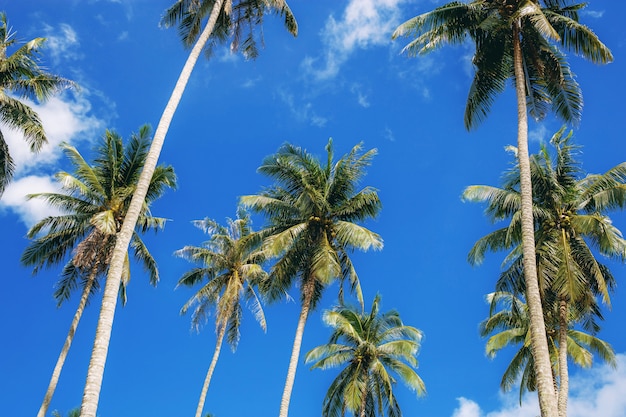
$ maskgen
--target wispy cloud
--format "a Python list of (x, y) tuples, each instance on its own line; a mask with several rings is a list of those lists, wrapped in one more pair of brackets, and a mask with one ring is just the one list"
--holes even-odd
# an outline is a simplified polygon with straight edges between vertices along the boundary
[(581, 14), (586, 17), (600, 19), (598, 18), (602, 18), (604, 14), (604, 10), (584, 10), (580, 12), (582, 13)]
[(366, 108), (370, 107), (370, 102), (368, 98), (368, 95), (364, 90), (363, 86), (357, 83), (354, 83), (350, 88), (350, 92), (356, 96), (358, 104), (362, 107)]
[(321, 32), (324, 50), (320, 57), (307, 57), (302, 63), (302, 68), (317, 80), (326, 80), (335, 77), (338, 73), (343, 63), (347, 61), (352, 53), (358, 49), (365, 49), (369, 47), (389, 44), (391, 34), (400, 21), (400, 14), (399, 5), (407, 0), (351, 0), (340, 19), (336, 19), (332, 14), (328, 19), (324, 28)]
[[(568, 405), (568, 417), (587, 417), (591, 416), (614, 417), (623, 417), (626, 409), (626, 354), (618, 354), (617, 358), (618, 366), (614, 369), (608, 365), (601, 365), (588, 370), (578, 370), (570, 380), (570, 389)], [(486, 412), (474, 401), (462, 397), (458, 399), (459, 405), (453, 412), (452, 417), (536, 417), (540, 412), (535, 394), (528, 394), (520, 407), (518, 400), (517, 392), (500, 396), (500, 406), (498, 410)]]
[(286, 104), (290, 112), (295, 119), (302, 122), (306, 122), (312, 125), (312, 126), (321, 127), (325, 126), (327, 122), (326, 118), (317, 114), (313, 108), (312, 103), (308, 102), (297, 103), (296, 100), (292, 94), (284, 90), (280, 90), (278, 93), (279, 98)]
[(536, 128), (532, 129), (528, 132), (528, 137), (529, 141), (534, 142), (541, 143), (545, 142), (547, 137), (548, 137), (548, 131), (547, 127), (543, 124), (539, 124)]
[(63, 61), (82, 59), (82, 55), (79, 51), (80, 42), (77, 33), (69, 24), (62, 23), (55, 27), (45, 24), (43, 30), (44, 35), (47, 39), (46, 44), (47, 54), (55, 65), (57, 65)]

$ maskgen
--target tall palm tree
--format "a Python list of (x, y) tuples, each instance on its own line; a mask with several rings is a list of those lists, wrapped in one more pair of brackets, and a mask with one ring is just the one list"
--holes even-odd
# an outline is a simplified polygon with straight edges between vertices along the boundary
[[(109, 277), (104, 292), (104, 301), (99, 320), (81, 406), (81, 416), (86, 417), (95, 417), (97, 409), (117, 298), (117, 293), (123, 270), (123, 261), (145, 197), (148, 190), (148, 184), (156, 166), (168, 129), (194, 67), (202, 51), (212, 35), (220, 40), (225, 39), (227, 35), (234, 35), (233, 48), (239, 45), (239, 37), (244, 29), (252, 28), (257, 24), (261, 23), (265, 13), (275, 10), (283, 17), (287, 28), (292, 34), (297, 35), (297, 25), (294, 17), (285, 0), (243, 0), (239, 1), (227, 0), (178, 0), (166, 11), (163, 23), (167, 26), (179, 21), (184, 43), (193, 46), (185, 63), (159, 122), (136, 190), (123, 225), (118, 236), (109, 271)], [(244, 46), (244, 52), (254, 56), (248, 45), (254, 45), (254, 38), (249, 36)], [(208, 20), (201, 32), (202, 23), (208, 16)]]
[(346, 365), (331, 385), (324, 400), (322, 414), (325, 417), (345, 415), (345, 410), (358, 417), (393, 416), (402, 417), (401, 410), (393, 391), (396, 380), (391, 373), (400, 377), (408, 387), (420, 395), (425, 394), (425, 385), (414, 369), (417, 365), (416, 355), (419, 348), (422, 335), (418, 329), (404, 325), (397, 311), (379, 312), (380, 297), (378, 294), (372, 303), (371, 312), (367, 313), (353, 307), (341, 306), (325, 311), (323, 317), (325, 323), (334, 329), (328, 344), (316, 347), (306, 354), (306, 362), (314, 362), (312, 369), (319, 368), (324, 369)]
[[(580, 317), (596, 303), (595, 297), (599, 296), (606, 304), (610, 305), (609, 293), (615, 281), (609, 269), (597, 261), (591, 247), (595, 248), (604, 256), (621, 260), (626, 260), (626, 241), (607, 215), (608, 210), (626, 207), (626, 163), (622, 163), (602, 175), (589, 175), (583, 178), (579, 164), (573, 155), (577, 148), (569, 142), (573, 134), (564, 135), (564, 127), (550, 140), (556, 149), (556, 154), (553, 159), (545, 145), (530, 160), (533, 189), (533, 209), (535, 221), (536, 262), (543, 305), (551, 312), (558, 311), (560, 359), (558, 406), (560, 416), (566, 416), (568, 383), (567, 366), (567, 341), (568, 317), (572, 308), (577, 309)], [(478, 241), (471, 250), (469, 257), (470, 262), (475, 264), (481, 262), (487, 250), (512, 249), (505, 262), (507, 266), (497, 285), (497, 290), (523, 292), (525, 288), (523, 276), (525, 265), (523, 259), (525, 255), (520, 248), (521, 236), (520, 213), (519, 166), (515, 166), (508, 174), (503, 188), (483, 186), (473, 186), (466, 189), (463, 196), (468, 200), (488, 203), (487, 213), (494, 221), (510, 219), (509, 225), (489, 234)]]
[(454, 1), (406, 21), (396, 29), (392, 37), (407, 36), (416, 37), (403, 49), (411, 55), (428, 53), (446, 43), (461, 44), (469, 38), (475, 45), (474, 63), (475, 75), (470, 90), (465, 113), (465, 126), (469, 129), (476, 127), (487, 115), (496, 95), (504, 90), (508, 79), (514, 80), (517, 102), (518, 126), (517, 146), (520, 169), (522, 244), (525, 265), (526, 295), (531, 321), (532, 348), (535, 359), (540, 409), (543, 417), (556, 417), (558, 413), (552, 378), (535, 263), (535, 243), (533, 237), (532, 190), (528, 152), (528, 111), (537, 119), (544, 118), (550, 105), (557, 115), (567, 121), (578, 122), (582, 109), (582, 95), (560, 47), (571, 50), (595, 63), (607, 63), (613, 59), (610, 51), (589, 28), (580, 23), (578, 12), (585, 4), (575, 4), (568, 0), (474, 0), (467, 3)]
[[(51, 267), (65, 261), (68, 254), (72, 255), (65, 265), (54, 295), (60, 305), (69, 298), (73, 290), (82, 285), (82, 294), (66, 339), (56, 364), (37, 417), (45, 416), (57, 385), (60, 374), (82, 314), (90, 296), (99, 286), (99, 279), (106, 274), (118, 231), (122, 223), (149, 147), (150, 127), (142, 126), (137, 134), (133, 134), (125, 148), (120, 136), (111, 131), (107, 131), (97, 149), (93, 164), (88, 163), (75, 148), (67, 144), (62, 144), (63, 151), (73, 166), (73, 173), (59, 172), (55, 177), (62, 187), (62, 192), (32, 194), (28, 198), (39, 198), (60, 209), (64, 214), (44, 218), (29, 230), (28, 237), (33, 240), (23, 253), (21, 260), (24, 265), (33, 266), (35, 274), (45, 267)], [(158, 230), (164, 226), (165, 219), (152, 216), (149, 210), (150, 204), (162, 195), (167, 187), (175, 187), (175, 176), (172, 167), (159, 166), (155, 171), (138, 223), (138, 228), (133, 233), (131, 244), (135, 257), (150, 275), (150, 282), (155, 286), (159, 278), (157, 265), (138, 234), (150, 230)], [(121, 297), (125, 302), (125, 286), (130, 277), (129, 258), (125, 256)]]
[[(480, 328), (481, 336), (486, 337), (490, 335), (486, 345), (486, 354), (492, 358), (501, 350), (509, 346), (519, 345), (519, 349), (515, 354), (504, 372), (501, 382), (501, 388), (505, 391), (509, 391), (518, 380), (520, 384), (519, 399), (521, 404), (523, 394), (527, 391), (535, 391), (537, 387), (530, 344), (528, 308), (524, 300), (509, 292), (502, 291), (488, 294), (487, 299), (490, 305), (490, 316), (481, 323)], [(586, 368), (592, 367), (594, 353), (604, 361), (616, 367), (615, 353), (610, 345), (593, 334), (596, 329), (592, 326), (592, 333), (585, 332), (587, 324), (577, 309), (570, 309), (569, 313), (570, 317), (566, 330), (567, 350), (566, 354), (576, 365)], [(563, 364), (560, 358), (562, 346), (560, 331), (561, 324), (558, 318), (560, 313), (546, 310), (546, 330), (554, 376), (559, 375)], [(583, 326), (581, 330), (575, 330), (572, 326), (580, 321)], [(587, 313), (594, 315), (596, 311), (591, 311)]]
[[(35, 38), (18, 47), (11, 55), (7, 55), (9, 49), (17, 45), (15, 34), (8, 25), (5, 12), (0, 12), (0, 122), (9, 127), (18, 130), (24, 137), (32, 152), (38, 152), (47, 141), (46, 135), (42, 124), (36, 112), (21, 100), (26, 99), (43, 101), (62, 89), (71, 86), (71, 82), (61, 77), (46, 72), (40, 67), (38, 57), (40, 49), (45, 42), (45, 38)], [(4, 137), (0, 130), (0, 197), (13, 177), (15, 166)]]
[(252, 311), (263, 329), (266, 330), (266, 322), (261, 304), (253, 286), (267, 275), (261, 265), (265, 259), (258, 250), (260, 239), (258, 234), (253, 233), (249, 214), (244, 210), (240, 209), (236, 220), (229, 219), (227, 228), (210, 219), (194, 221), (194, 225), (209, 235), (210, 239), (200, 247), (188, 246), (174, 253), (175, 255), (203, 265), (186, 272), (180, 279), (177, 285), (194, 286), (201, 283), (202, 287), (195, 293), (181, 309), (181, 313), (185, 313), (193, 306), (192, 325), (197, 329), (206, 321), (210, 311), (215, 308), (215, 323), (217, 338), (215, 349), (202, 389), (196, 412), (196, 417), (201, 417), (211, 378), (219, 357), (224, 336), (235, 351), (240, 337), (239, 329), (242, 316), (242, 299), (248, 300)]
[(337, 161), (333, 162), (332, 140), (326, 145), (327, 161), (324, 166), (304, 149), (290, 144), (283, 145), (277, 153), (266, 158), (258, 171), (276, 180), (276, 184), (259, 194), (241, 197), (241, 202), (255, 211), (263, 213), (267, 219), (263, 249), (271, 257), (279, 257), (262, 289), (270, 301), (280, 299), (291, 287), (294, 280), (298, 280), (301, 298), (301, 308), (280, 409), (280, 417), (287, 416), (305, 324), (310, 311), (315, 308), (321, 298), (324, 288), (337, 278), (343, 283), (347, 280), (362, 304), (359, 280), (348, 253), (352, 249), (382, 249), (383, 243), (380, 236), (357, 223), (375, 217), (382, 207), (376, 191), (369, 186), (357, 191), (357, 186), (376, 151), (372, 150), (361, 154), (361, 145), (356, 146)]

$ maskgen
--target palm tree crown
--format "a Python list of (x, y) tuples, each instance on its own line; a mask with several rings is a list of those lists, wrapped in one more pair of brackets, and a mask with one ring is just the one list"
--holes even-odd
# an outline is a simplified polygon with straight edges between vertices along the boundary
[(323, 165), (305, 150), (287, 143), (275, 154), (267, 158), (258, 171), (275, 179), (277, 183), (258, 195), (242, 197), (241, 202), (255, 211), (265, 214), (268, 224), (262, 232), (264, 236), (263, 250), (271, 257), (280, 257), (271, 268), (269, 277), (261, 287), (270, 300), (281, 299), (291, 287), (295, 279), (299, 280), (302, 307), (296, 332), (281, 408), (280, 417), (286, 417), (297, 364), (304, 327), (310, 310), (314, 308), (320, 299), (324, 288), (335, 279), (340, 279), (340, 300), (343, 293), (343, 282), (348, 282), (362, 304), (362, 298), (359, 280), (349, 256), (349, 251), (356, 249), (367, 250), (371, 248), (380, 249), (384, 245), (379, 235), (356, 223), (375, 217), (382, 207), (376, 191), (368, 186), (358, 191), (357, 185), (375, 153), (373, 149), (362, 154), (360, 144), (337, 161), (333, 162), (332, 140), (327, 144), (327, 162)]
[(205, 54), (210, 57), (214, 47), (231, 39), (230, 47), (233, 52), (241, 49), (246, 58), (255, 59), (258, 55), (258, 42), (263, 43), (262, 32), (255, 33), (255, 29), (261, 27), (265, 15), (274, 11), (283, 17), (285, 28), (296, 37), (298, 30), (297, 22), (286, 1), (282, 0), (256, 0), (250, 1), (226, 0), (220, 1), (177, 0), (164, 14), (161, 20), (161, 26), (168, 27), (178, 25), (179, 34), (185, 46), (190, 47), (194, 45), (198, 39), (204, 26), (204, 20), (213, 13), (219, 12), (211, 37), (204, 48)]
[(465, 113), (465, 124), (468, 129), (475, 127), (486, 118), (497, 94), (505, 89), (507, 80), (516, 80), (514, 68), (514, 40), (517, 35), (521, 40), (521, 56), (523, 63), (526, 104), (531, 115), (536, 119), (542, 119), (550, 108), (565, 121), (578, 122), (582, 112), (582, 94), (563, 52), (557, 46), (563, 47), (596, 63), (610, 63), (613, 58), (610, 51), (589, 28), (579, 22), (579, 11), (586, 5), (560, 0), (475, 0), (468, 3), (454, 1), (408, 20), (397, 28), (392, 37), (409, 36), (415, 37), (402, 49), (410, 55), (425, 54), (446, 44), (461, 44), (469, 39), (475, 44), (475, 54), (473, 60), (475, 74), (469, 93)]
[(205, 282), (181, 309), (182, 314), (193, 308), (192, 323), (196, 329), (207, 319), (210, 311), (215, 308), (215, 324), (217, 336), (215, 352), (204, 383), (196, 413), (197, 417), (201, 416), (202, 411), (212, 375), (218, 359), (224, 335), (234, 351), (241, 335), (239, 331), (242, 315), (241, 301), (247, 299), (251, 309), (262, 328), (266, 330), (266, 322), (260, 300), (253, 287), (267, 276), (261, 265), (264, 260), (263, 254), (258, 251), (260, 236), (252, 231), (249, 214), (245, 210), (240, 209), (236, 220), (229, 219), (227, 228), (210, 219), (194, 221), (194, 225), (207, 233), (211, 238), (200, 247), (188, 246), (174, 253), (178, 256), (202, 265), (185, 273), (180, 279), (178, 285), (193, 286)]
[(535, 244), (533, 234), (532, 191), (528, 145), (528, 112), (537, 119), (543, 118), (550, 106), (563, 120), (574, 123), (579, 120), (582, 108), (582, 95), (559, 45), (575, 52), (596, 63), (606, 63), (612, 60), (612, 54), (590, 29), (579, 23), (578, 10), (584, 6), (564, 0), (475, 0), (468, 3), (454, 1), (411, 19), (398, 27), (392, 37), (410, 35), (416, 38), (403, 49), (411, 54), (426, 53), (446, 43), (458, 44), (469, 38), (475, 45), (474, 59), (475, 75), (469, 93), (465, 114), (465, 126), (469, 129), (476, 127), (487, 116), (496, 95), (504, 90), (507, 80), (512, 79), (515, 85), (518, 126), (517, 142), (520, 171), (522, 243), (527, 302), (531, 320), (532, 348), (535, 358), (540, 409), (543, 417), (555, 417), (559, 414), (552, 377), (535, 260)]
[[(487, 298), (490, 305), (490, 316), (480, 324), (480, 332), (483, 337), (490, 336), (486, 345), (486, 353), (491, 359), (501, 350), (509, 346), (520, 346), (505, 370), (501, 382), (501, 388), (505, 391), (509, 391), (517, 381), (520, 385), (519, 399), (521, 404), (523, 394), (527, 391), (536, 391), (536, 383), (532, 353), (530, 347), (529, 318), (527, 305), (522, 298), (511, 293), (502, 291), (489, 294)], [(587, 317), (581, 316), (579, 311), (570, 308), (567, 332), (567, 354), (573, 363), (584, 368), (592, 367), (594, 353), (612, 366), (616, 366), (615, 354), (610, 344), (600, 339), (593, 334), (597, 329), (592, 325), (591, 333), (587, 331)], [(546, 309), (546, 332), (549, 342), (549, 346), (554, 375), (559, 376), (559, 312), (554, 312)], [(580, 324), (584, 327), (580, 329), (573, 328), (575, 324)]]
[[(607, 211), (626, 207), (626, 163), (620, 164), (601, 175), (583, 175), (579, 164), (573, 157), (578, 148), (571, 143), (572, 134), (565, 135), (564, 127), (550, 139), (557, 153), (553, 157), (544, 144), (538, 153), (531, 157), (531, 169), (533, 189), (533, 211), (535, 222), (535, 237), (537, 244), (537, 262), (544, 301), (549, 301), (550, 297), (547, 291), (552, 291), (555, 297), (564, 298), (585, 310), (586, 306), (580, 303), (588, 299), (589, 290), (600, 296), (605, 303), (610, 304), (609, 293), (615, 281), (608, 268), (596, 260), (593, 249), (605, 256), (622, 261), (626, 259), (626, 241), (607, 215)], [(505, 175), (503, 187), (471, 186), (464, 191), (463, 198), (468, 201), (487, 203), (486, 213), (494, 221), (509, 219), (509, 224), (487, 235), (476, 242), (469, 254), (469, 262), (476, 265), (483, 261), (486, 251), (512, 250), (505, 262), (506, 267), (497, 285), (497, 289), (519, 293), (524, 291), (521, 243), (519, 172), (517, 164)]]
[[(536, 246), (535, 260), (538, 276), (545, 326), (551, 325), (552, 313), (558, 320), (559, 371), (555, 383), (559, 387), (558, 398), (559, 415), (565, 416), (568, 386), (567, 356), (569, 351), (568, 332), (572, 318), (588, 321), (588, 326), (598, 331), (593, 318), (600, 317), (596, 295), (609, 305), (609, 294), (614, 285), (614, 279), (609, 269), (597, 260), (591, 248), (597, 249), (600, 254), (623, 261), (626, 257), (626, 243), (621, 233), (612, 223), (606, 211), (626, 206), (626, 164), (621, 164), (602, 175), (590, 175), (580, 179), (581, 168), (572, 156), (577, 147), (570, 144), (571, 134), (564, 136), (564, 127), (551, 138), (557, 153), (553, 160), (545, 145), (530, 160), (533, 194), (534, 231)], [(464, 198), (471, 201), (487, 202), (487, 214), (495, 220), (511, 219), (509, 225), (481, 238), (471, 250), (469, 257), (471, 263), (481, 262), (487, 250), (512, 249), (505, 261), (505, 268), (496, 286), (497, 291), (509, 291), (517, 295), (526, 291), (524, 254), (520, 246), (522, 239), (520, 215), (520, 181), (519, 166), (515, 166), (506, 176), (504, 188), (481, 186), (468, 187), (464, 193)]]
[(379, 313), (380, 296), (375, 296), (370, 313), (365, 313), (352, 307), (341, 306), (325, 311), (323, 317), (326, 324), (334, 329), (328, 344), (316, 347), (306, 354), (306, 362), (315, 362), (311, 368), (327, 369), (332, 367), (345, 366), (331, 385), (324, 400), (322, 413), (324, 417), (343, 416), (346, 410), (361, 417), (390, 416), (402, 416), (401, 410), (392, 389), (396, 382), (392, 373), (400, 377), (408, 387), (420, 395), (425, 394), (425, 384), (413, 369), (417, 367), (416, 357), (422, 335), (418, 329), (403, 324), (398, 313), (394, 311)]
[[(143, 125), (138, 134), (134, 134), (125, 148), (120, 136), (110, 131), (106, 132), (101, 143), (97, 149), (94, 164), (89, 164), (75, 148), (67, 144), (62, 144), (63, 151), (74, 167), (74, 173), (60, 172), (55, 175), (62, 188), (62, 192), (32, 194), (28, 198), (41, 198), (52, 206), (61, 210), (62, 214), (45, 218), (33, 226), (27, 236), (33, 240), (23, 253), (21, 260), (24, 265), (33, 266), (35, 274), (43, 268), (53, 266), (66, 260), (68, 253), (72, 255), (65, 265), (54, 295), (59, 305), (69, 298), (73, 290), (82, 285), (82, 295), (38, 416), (44, 417), (54, 392), (63, 364), (89, 296), (99, 288), (99, 278), (104, 276), (108, 269), (117, 234), (121, 226), (143, 165), (150, 140), (148, 127)], [(156, 170), (131, 244), (135, 257), (149, 274), (151, 283), (155, 285), (159, 279), (156, 263), (138, 234), (151, 230), (158, 230), (164, 226), (165, 219), (152, 216), (149, 209), (150, 204), (161, 196), (168, 187), (175, 187), (176, 181), (172, 167), (159, 166)], [(120, 294), (122, 301), (126, 300), (126, 285), (130, 277), (129, 260), (126, 256)]]
[[(59, 76), (48, 73), (39, 65), (38, 58), (39, 50), (45, 42), (45, 38), (35, 38), (18, 47), (11, 55), (7, 55), (8, 49), (16, 45), (15, 33), (10, 30), (5, 12), (0, 12), (0, 122), (9, 127), (17, 130), (22, 133), (32, 152), (38, 152), (47, 141), (43, 126), (36, 112), (21, 100), (27, 99), (43, 101), (62, 89), (71, 86), (71, 82)], [(11, 180), (15, 169), (14, 163), (2, 132), (0, 132), (0, 196)]]
[[(99, 145), (93, 165), (89, 164), (73, 146), (66, 144), (61, 145), (65, 154), (74, 166), (74, 173), (58, 172), (56, 178), (63, 188), (63, 192), (30, 194), (29, 198), (41, 198), (52, 206), (61, 210), (63, 214), (42, 219), (29, 230), (28, 237), (34, 239), (21, 256), (23, 264), (34, 267), (34, 273), (45, 267), (51, 267), (62, 261), (74, 249), (73, 256), (64, 268), (64, 276), (54, 296), (61, 302), (68, 298), (81, 274), (88, 273), (97, 265), (99, 276), (106, 271), (115, 240), (115, 236), (121, 226), (150, 143), (150, 128), (144, 124), (137, 134), (132, 135), (125, 148), (121, 137), (114, 132), (108, 130), (103, 137), (103, 143)], [(132, 246), (135, 256), (149, 273), (153, 286), (159, 279), (156, 264), (137, 232), (161, 229), (167, 219), (152, 216), (149, 208), (150, 204), (161, 196), (167, 188), (176, 186), (176, 178), (172, 166), (159, 166), (153, 177), (136, 231), (133, 235)], [(125, 283), (129, 277), (128, 260), (125, 270)]]

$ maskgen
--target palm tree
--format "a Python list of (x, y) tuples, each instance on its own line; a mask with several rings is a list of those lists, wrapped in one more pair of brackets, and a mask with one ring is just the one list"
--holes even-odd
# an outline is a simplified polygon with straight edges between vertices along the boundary
[[(35, 38), (18, 47), (11, 55), (7, 56), (8, 49), (17, 45), (15, 34), (8, 25), (5, 12), (0, 12), (0, 122), (9, 127), (18, 130), (24, 137), (32, 152), (38, 152), (47, 141), (43, 126), (36, 112), (21, 100), (26, 99), (43, 101), (59, 91), (72, 85), (70, 81), (53, 74), (48, 73), (39, 65), (38, 58), (39, 50), (45, 42), (45, 38)], [(0, 197), (13, 176), (15, 166), (2, 132), (0, 130)]]
[(475, 44), (474, 66), (475, 74), (470, 90), (465, 113), (465, 126), (469, 129), (476, 127), (487, 115), (496, 95), (504, 90), (508, 79), (514, 80), (517, 100), (518, 130), (517, 145), (520, 170), (522, 243), (528, 307), (531, 320), (532, 348), (535, 359), (540, 409), (543, 417), (556, 417), (558, 413), (551, 372), (535, 263), (535, 243), (533, 237), (532, 190), (528, 152), (528, 127), (527, 112), (537, 119), (544, 118), (550, 105), (557, 115), (567, 121), (578, 122), (582, 109), (582, 95), (560, 47), (564, 47), (596, 63), (607, 63), (613, 59), (610, 51), (589, 28), (580, 23), (578, 12), (585, 4), (573, 4), (567, 0), (474, 0), (467, 3), (454, 1), (406, 21), (396, 29), (392, 37), (407, 36), (416, 37), (403, 50), (413, 55), (427, 53), (446, 43), (461, 44), (468, 38)]
[[(154, 171), (170, 124), (194, 67), (201, 53), (212, 35), (219, 40), (225, 40), (226, 35), (234, 35), (233, 47), (237, 47), (242, 30), (250, 28), (261, 23), (265, 13), (275, 10), (283, 17), (287, 28), (292, 34), (297, 35), (297, 25), (294, 17), (285, 0), (250, 0), (235, 2), (231, 0), (178, 0), (166, 12), (162, 22), (167, 26), (179, 21), (184, 43), (188, 46), (193, 46), (159, 122), (140, 178), (128, 211), (118, 237), (112, 258), (103, 298), (105, 301), (99, 319), (81, 407), (81, 417), (95, 417), (97, 409), (117, 298), (117, 293), (123, 270), (123, 260), (149, 187), (149, 181)], [(244, 51), (250, 51), (248, 44), (254, 45), (254, 38), (249, 36), (244, 45)], [(199, 30), (208, 15), (208, 20), (200, 34)]]
[[(569, 143), (573, 134), (564, 135), (564, 127), (550, 140), (556, 149), (554, 163), (546, 146), (542, 145), (540, 152), (532, 156), (530, 162), (534, 197), (533, 208), (535, 220), (536, 262), (544, 308), (552, 312), (558, 311), (560, 355), (558, 405), (560, 416), (566, 416), (568, 386), (567, 363), (567, 342), (568, 316), (572, 308), (577, 309), (580, 317), (596, 303), (595, 297), (599, 295), (606, 304), (610, 305), (609, 293), (615, 281), (608, 268), (597, 261), (591, 247), (595, 248), (604, 256), (622, 260), (626, 259), (626, 243), (621, 233), (612, 223), (606, 212), (612, 209), (626, 207), (626, 163), (622, 163), (602, 175), (590, 175), (579, 179), (582, 173), (579, 164), (573, 157), (577, 147)], [(515, 166), (508, 174), (503, 188), (483, 186), (473, 186), (466, 189), (463, 196), (468, 201), (488, 202), (487, 212), (494, 221), (510, 219), (509, 225), (481, 238), (470, 251), (469, 260), (474, 264), (481, 262), (487, 250), (513, 249), (505, 262), (507, 266), (497, 285), (497, 291), (521, 292), (525, 291), (523, 252), (519, 247), (521, 240), (519, 174), (519, 166)]]
[(196, 412), (196, 417), (201, 417), (211, 378), (220, 354), (221, 348), (225, 335), (234, 352), (240, 337), (239, 329), (242, 316), (241, 302), (244, 298), (250, 302), (251, 309), (262, 328), (266, 330), (266, 322), (261, 304), (253, 286), (267, 275), (261, 265), (265, 258), (258, 250), (260, 239), (258, 234), (254, 234), (250, 226), (251, 220), (246, 210), (240, 209), (236, 220), (229, 219), (227, 228), (210, 219), (194, 221), (194, 225), (209, 235), (210, 239), (200, 247), (188, 246), (174, 253), (175, 255), (203, 265), (186, 272), (180, 279), (177, 285), (194, 286), (203, 282), (202, 286), (181, 309), (181, 313), (185, 313), (193, 306), (192, 324), (197, 329), (205, 322), (211, 309), (215, 308), (215, 322), (217, 339), (213, 357), (204, 382)]
[(325, 311), (323, 317), (325, 323), (334, 329), (328, 344), (316, 347), (306, 354), (306, 362), (315, 362), (311, 368), (325, 369), (345, 365), (330, 387), (324, 400), (322, 414), (325, 417), (345, 415), (346, 410), (356, 416), (362, 417), (389, 416), (402, 416), (401, 410), (392, 389), (397, 380), (390, 373), (397, 374), (407, 386), (420, 395), (425, 394), (425, 385), (414, 369), (418, 366), (416, 357), (422, 335), (418, 329), (404, 325), (398, 313), (394, 311), (379, 313), (380, 296), (376, 295), (369, 314), (351, 307), (341, 306)]
[[(34, 267), (34, 274), (46, 267), (51, 267), (64, 261), (71, 252), (71, 257), (64, 267), (61, 279), (54, 294), (60, 306), (78, 286), (82, 286), (82, 295), (37, 417), (45, 416), (57, 385), (60, 374), (82, 314), (90, 296), (99, 286), (99, 279), (106, 274), (118, 231), (124, 218), (150, 143), (150, 128), (142, 125), (138, 134), (132, 134), (128, 145), (124, 147), (120, 136), (111, 131), (107, 131), (97, 149), (94, 164), (89, 164), (75, 148), (67, 144), (61, 145), (65, 154), (74, 167), (74, 173), (60, 172), (55, 175), (62, 188), (62, 192), (32, 194), (28, 198), (39, 198), (60, 209), (64, 214), (44, 218), (29, 230), (28, 237), (33, 240), (23, 253), (21, 260), (24, 265)], [(134, 231), (131, 245), (136, 259), (141, 262), (150, 276), (150, 282), (155, 286), (159, 278), (156, 263), (138, 235), (149, 230), (158, 230), (164, 226), (165, 219), (151, 216), (149, 205), (163, 194), (166, 188), (175, 186), (175, 176), (172, 167), (158, 166), (155, 172), (138, 224), (138, 230)], [(125, 287), (130, 277), (129, 261), (126, 255), (124, 265), (121, 297), (125, 303)]]
[[(504, 373), (501, 382), (501, 389), (508, 392), (518, 380), (520, 383), (519, 399), (521, 404), (523, 394), (527, 391), (535, 391), (537, 387), (530, 344), (529, 321), (527, 304), (522, 299), (509, 292), (502, 291), (488, 294), (487, 299), (490, 306), (490, 316), (481, 323), (480, 328), (481, 336), (486, 337), (491, 335), (486, 344), (486, 353), (491, 359), (501, 350), (509, 346), (520, 346)], [(591, 324), (592, 334), (585, 332), (585, 327), (589, 327), (588, 317), (580, 316), (580, 311), (571, 308), (569, 312), (568, 329), (566, 327), (567, 355), (576, 365), (586, 368), (592, 367), (594, 353), (612, 366), (616, 366), (615, 353), (609, 344), (593, 335), (596, 330)], [(554, 375), (560, 375), (563, 364), (560, 358), (562, 346), (560, 331), (559, 312), (553, 312), (546, 309), (546, 332)], [(575, 330), (572, 326), (579, 321), (583, 326), (583, 330)], [(592, 310), (586, 314), (596, 315), (597, 311)], [(500, 311), (494, 311), (500, 306)]]
[[(271, 257), (280, 257), (271, 269), (269, 278), (262, 288), (269, 300), (277, 300), (284, 296), (295, 280), (299, 281), (301, 308), (280, 409), (280, 417), (287, 416), (305, 324), (310, 311), (314, 309), (321, 298), (324, 288), (339, 277), (342, 284), (347, 280), (362, 304), (362, 298), (358, 277), (347, 252), (355, 248), (365, 251), (371, 248), (382, 249), (383, 243), (380, 236), (357, 223), (375, 217), (382, 207), (376, 191), (368, 186), (357, 192), (357, 185), (377, 150), (372, 150), (361, 154), (361, 145), (356, 146), (336, 162), (333, 162), (332, 140), (326, 146), (327, 162), (324, 166), (304, 149), (288, 144), (283, 145), (276, 154), (266, 158), (258, 171), (275, 179), (276, 184), (259, 194), (241, 197), (241, 202), (255, 211), (264, 213), (269, 223), (262, 233), (266, 236), (262, 249)], [(343, 292), (340, 284), (340, 299)]]

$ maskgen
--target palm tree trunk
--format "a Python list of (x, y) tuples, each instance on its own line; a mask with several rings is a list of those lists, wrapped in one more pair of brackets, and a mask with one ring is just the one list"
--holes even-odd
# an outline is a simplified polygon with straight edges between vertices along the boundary
[(219, 357), (223, 340), (225, 334), (226, 328), (226, 323), (223, 323), (220, 328), (212, 360), (206, 376), (204, 382), (197, 408), (196, 412), (195, 417), (201, 417), (211, 379)]
[(307, 320), (313, 294), (314, 278), (309, 278), (302, 288), (304, 297), (295, 336), (285, 384), (280, 406), (279, 417), (287, 417), (291, 395), (293, 387), (301, 346), (305, 324)]
[(97, 266), (92, 269), (92, 270), (83, 290), (80, 301), (75, 313), (64, 344), (53, 371), (47, 390), (40, 408), (36, 417), (43, 417), (46, 415), (56, 388), (63, 366), (72, 343), (76, 330), (85, 308), (97, 273)]
[(520, 170), (521, 216), (523, 263), (526, 288), (526, 299), (529, 311), (531, 339), (531, 348), (533, 354), (540, 410), (542, 417), (557, 417), (558, 412), (553, 381), (540, 293), (536, 267), (536, 259), (534, 235), (534, 222), (532, 208), (532, 188), (528, 147), (528, 127), (525, 82), (525, 77), (523, 69), (519, 28), (519, 22), (514, 22), (513, 29), (514, 69), (515, 73), (518, 117), (518, 158)]
[(369, 379), (366, 375), (366, 377), (363, 389), (361, 395), (362, 395), (360, 407), (360, 411), (359, 416), (361, 417), (365, 417), (366, 415), (367, 396)]
[(175, 87), (160, 119), (135, 191), (121, 229), (118, 234), (107, 277), (97, 329), (86, 381), (81, 408), (81, 417), (95, 417), (96, 413), (107, 354), (114, 315), (125, 257), (137, 221), (139, 216), (170, 124), (194, 67), (213, 30), (224, 0), (217, 0), (214, 5), (208, 21), (198, 40), (192, 49), (181, 72)]
[(559, 307), (559, 353), (559, 376), (558, 409), (559, 417), (567, 417), (568, 386), (569, 384), (568, 377), (567, 348), (567, 338), (568, 322), (567, 318), (568, 308), (568, 302), (561, 299)]

